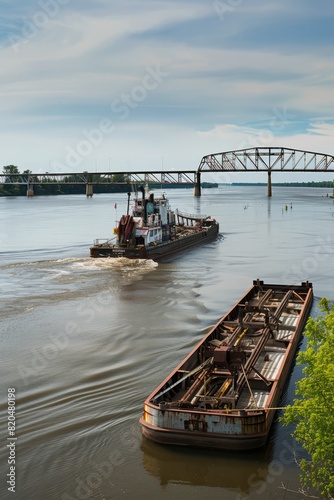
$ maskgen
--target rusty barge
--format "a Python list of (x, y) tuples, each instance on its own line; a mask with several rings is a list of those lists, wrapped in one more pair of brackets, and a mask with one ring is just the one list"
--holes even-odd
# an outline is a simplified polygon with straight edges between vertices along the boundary
[(96, 239), (90, 250), (90, 256), (95, 258), (104, 257), (123, 257), (131, 259), (147, 259), (158, 260), (198, 245), (211, 241), (217, 237), (219, 230), (219, 224), (214, 218), (204, 215), (192, 215), (183, 213), (177, 210), (173, 211), (165, 194), (158, 197), (151, 193), (146, 197), (144, 188), (141, 188), (142, 196), (134, 195), (132, 215), (129, 211), (131, 193), (128, 194), (127, 214), (123, 215), (114, 231), (116, 239)]
[(291, 286), (265, 283), (257, 279), (245, 294), (211, 329), (192, 351), (153, 392), (144, 403), (143, 413), (140, 421), (143, 435), (154, 441), (166, 444), (207, 447), (234, 450), (254, 449), (265, 445), (284, 386), (288, 378), (313, 300), (313, 287), (309, 282)]

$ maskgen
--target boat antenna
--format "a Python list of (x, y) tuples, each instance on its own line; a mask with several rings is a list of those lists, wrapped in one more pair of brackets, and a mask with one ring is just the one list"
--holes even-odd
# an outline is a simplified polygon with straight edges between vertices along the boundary
[(127, 215), (129, 215), (129, 211), (130, 201), (131, 193), (129, 192), (126, 194), (128, 195), (127, 206)]

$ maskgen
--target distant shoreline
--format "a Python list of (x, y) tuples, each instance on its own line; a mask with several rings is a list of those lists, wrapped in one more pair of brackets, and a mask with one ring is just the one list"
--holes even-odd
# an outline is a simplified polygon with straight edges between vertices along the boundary
[[(307, 187), (330, 188), (334, 188), (334, 181), (320, 181), (316, 182), (312, 181), (314, 182), (284, 182), (274, 183), (272, 182), (271, 186), (282, 187)], [(267, 186), (267, 183), (262, 182), (254, 183), (248, 183), (238, 182), (240, 183), (235, 183), (227, 184), (225, 185), (240, 186)]]
[[(62, 195), (85, 194), (86, 185), (56, 184), (46, 184), (41, 185), (37, 184), (33, 185), (34, 196), (57, 195)], [(288, 182), (272, 183), (272, 187), (296, 187), (321, 188), (334, 189), (334, 181), (319, 181), (317, 182)], [(96, 183), (93, 189), (94, 194), (109, 193), (122, 193), (131, 191), (133, 186), (124, 184), (120, 185), (116, 183), (111, 185), (105, 185)], [(0, 185), (0, 197), (23, 196), (27, 196), (27, 189), (25, 185)], [(209, 188), (217, 188), (221, 186), (231, 186), (236, 187), (241, 186), (257, 186), (266, 187), (267, 183), (262, 182), (252, 183), (247, 182), (229, 183), (220, 183), (202, 182), (200, 186), (204, 189)], [(193, 184), (184, 184), (180, 185), (176, 184), (155, 184), (149, 185), (149, 189), (190, 189), (194, 187)]]

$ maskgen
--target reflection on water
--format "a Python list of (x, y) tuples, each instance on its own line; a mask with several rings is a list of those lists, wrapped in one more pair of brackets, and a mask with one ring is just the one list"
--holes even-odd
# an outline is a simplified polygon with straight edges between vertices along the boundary
[(232, 489), (244, 494), (249, 494), (251, 485), (255, 483), (254, 478), (260, 479), (259, 472), (261, 468), (261, 479), (265, 479), (268, 472), (268, 466), (272, 457), (272, 443), (265, 448), (255, 452), (240, 453), (224, 451), (182, 448), (160, 445), (143, 438), (141, 449), (143, 453), (143, 465), (150, 474), (158, 478), (161, 485), (163, 486), (169, 483), (175, 483), (188, 484), (194, 486), (205, 486)]

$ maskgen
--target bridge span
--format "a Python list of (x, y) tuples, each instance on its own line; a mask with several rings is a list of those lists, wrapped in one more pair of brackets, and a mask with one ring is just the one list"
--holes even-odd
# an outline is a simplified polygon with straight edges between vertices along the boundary
[[(246, 149), (210, 154), (203, 157), (198, 168), (198, 177), (200, 177), (200, 172), (252, 172), (267, 171), (268, 177), (268, 197), (272, 196), (271, 179), (271, 173), (275, 171), (283, 172), (334, 172), (334, 156), (321, 153), (277, 147), (256, 147)], [(200, 178), (197, 179), (197, 184), (200, 190)]]
[(33, 186), (44, 184), (86, 184), (86, 193), (88, 197), (93, 195), (93, 184), (102, 184), (162, 184), (194, 185), (194, 196), (201, 196), (201, 174), (207, 172), (230, 172), (257, 172), (266, 171), (268, 180), (268, 197), (272, 196), (271, 177), (271, 172), (334, 172), (334, 156), (322, 153), (277, 147), (255, 147), (252, 148), (209, 154), (202, 158), (197, 170), (145, 171), (117, 172), (99, 172), (91, 173), (86, 171), (81, 173), (33, 173), (29, 171), (14, 174), (6, 173), (0, 174), (0, 184), (22, 184), (27, 186), (27, 195), (33, 195)]
[(27, 195), (33, 196), (33, 186), (46, 184), (50, 185), (54, 184), (63, 185), (69, 184), (86, 185), (86, 195), (90, 198), (93, 194), (93, 186), (98, 184), (103, 185), (123, 185), (146, 184), (155, 184), (159, 185), (166, 184), (191, 185), (195, 186), (197, 179), (197, 171), (152, 171), (118, 172), (96, 172), (92, 173), (85, 171), (81, 173), (51, 173), (47, 172), (43, 173), (38, 173), (26, 172), (18, 174), (0, 174), (0, 184), (27, 185)]

